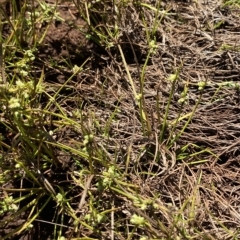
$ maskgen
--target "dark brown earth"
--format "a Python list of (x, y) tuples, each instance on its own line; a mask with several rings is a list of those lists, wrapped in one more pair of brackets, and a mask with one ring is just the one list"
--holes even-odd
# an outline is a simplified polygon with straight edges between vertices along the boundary
[[(119, 164), (124, 166), (124, 158), (127, 152), (127, 147), (132, 144), (132, 157), (137, 158), (140, 146), (145, 146), (154, 154), (157, 145), (155, 136), (160, 132), (159, 120), (156, 112), (156, 94), (160, 93), (160, 101), (163, 113), (166, 107), (170, 90), (170, 85), (165, 79), (176, 69), (181, 65), (180, 74), (181, 83), (177, 84), (173, 103), (169, 111), (169, 121), (176, 119), (179, 110), (186, 114), (191, 112), (200, 95), (198, 89), (197, 82), (207, 80), (208, 84), (202, 96), (202, 100), (191, 123), (177, 143), (167, 154), (169, 159), (168, 164), (159, 167), (152, 163), (152, 155), (144, 155), (138, 160), (142, 171), (150, 169), (158, 172), (161, 167), (161, 177), (146, 179), (138, 185), (146, 187), (141, 191), (152, 192), (160, 192), (163, 196), (161, 202), (174, 202), (175, 206), (179, 206), (182, 196), (189, 195), (188, 191), (194, 187), (188, 183), (195, 183), (200, 172), (202, 185), (202, 204), (210, 210), (231, 229), (239, 229), (239, 195), (240, 179), (239, 175), (240, 155), (240, 116), (239, 96), (240, 72), (240, 53), (239, 48), (240, 36), (239, 11), (231, 10), (227, 7), (220, 9), (218, 1), (199, 2), (173, 1), (163, 3), (174, 17), (166, 16), (156, 33), (156, 39), (158, 46), (157, 52), (151, 59), (146, 69), (145, 84), (145, 103), (151, 128), (148, 137), (142, 135), (142, 130), (130, 92), (130, 88), (116, 47), (106, 50), (92, 41), (87, 39), (82, 32), (87, 32), (87, 26), (72, 3), (67, 1), (60, 4), (57, 9), (64, 22), (56, 21), (48, 28), (45, 39), (39, 47), (35, 65), (40, 70), (44, 67), (46, 75), (45, 82), (49, 90), (66, 82), (72, 74), (70, 66), (80, 66), (84, 64), (85, 71), (72, 79), (60, 93), (60, 100), (69, 117), (78, 104), (83, 103), (83, 108), (87, 115), (92, 111), (99, 117), (101, 127), (117, 106), (121, 110), (118, 116), (119, 124), (111, 126), (111, 143), (108, 148), (109, 154), (114, 156), (114, 150), (110, 146), (118, 146)], [(126, 28), (126, 35), (120, 38), (131, 73), (138, 89), (137, 80), (139, 76), (138, 64), (142, 66), (146, 58), (148, 50), (142, 26), (136, 21), (137, 15), (133, 8), (126, 10), (126, 18), (122, 20)], [(53, 150), (57, 160), (56, 166), (52, 166), (51, 172), (44, 173), (53, 186), (60, 186), (67, 189), (70, 171), (78, 167), (72, 162), (75, 157), (58, 150)], [(50, 201), (45, 209), (34, 223), (32, 230), (13, 239), (51, 239), (54, 227), (51, 223), (55, 217), (55, 202)], [(59, 129), (56, 135), (56, 140), (74, 147), (77, 141), (82, 138), (75, 130), (68, 127), (64, 129)], [(205, 213), (199, 209), (199, 230), (211, 229), (209, 233), (219, 239), (230, 239), (221, 235), (218, 229), (210, 228), (211, 220), (205, 218)], [(17, 219), (0, 229), (0, 236), (4, 236), (9, 232), (22, 225), (29, 213), (22, 213), (21, 219)], [(189, 96), (188, 103), (183, 106), (178, 102), (185, 83), (189, 86)], [(64, 232), (70, 238), (81, 234), (74, 232), (67, 216), (64, 220)], [(192, 152), (192, 159), (185, 159), (183, 155), (180, 160), (176, 162), (176, 155), (182, 146), (187, 146), (186, 153)], [(87, 235), (101, 239), (108, 239), (108, 229), (103, 228), (103, 236), (93, 233)], [(207, 148), (219, 158), (210, 158), (206, 152), (195, 156), (194, 153)], [(189, 162), (206, 160), (206, 164), (201, 164), (191, 167), (185, 161)], [(135, 62), (129, 38), (134, 45), (138, 63)], [(236, 83), (236, 87), (221, 87), (222, 82), (227, 85), (230, 81)], [(81, 189), (77, 187), (67, 197), (76, 196)], [(70, 202), (77, 212), (79, 198)], [(222, 24), (214, 29), (214, 23), (219, 18), (223, 20)], [(96, 141), (107, 145), (104, 139), (96, 134)], [(177, 126), (179, 132), (184, 126), (184, 121)], [(27, 180), (23, 183), (25, 188), (32, 185)], [(46, 30), (45, 26), (38, 26), (42, 33)], [(19, 187), (20, 182), (12, 183), (12, 187)], [(48, 100), (46, 96), (42, 100), (43, 107)], [(210, 191), (207, 186), (214, 186), (215, 191)], [(154, 16), (148, 15), (148, 19), (151, 23)], [(133, 173), (132, 182), (137, 181)], [(78, 96), (78, 101), (70, 96)], [(94, 126), (89, 119), (90, 124), (89, 129)], [(224, 50), (227, 45), (233, 47)], [(117, 204), (121, 205), (120, 198)], [(52, 62), (56, 63), (54, 69)], [(221, 45), (223, 50), (219, 51)]]

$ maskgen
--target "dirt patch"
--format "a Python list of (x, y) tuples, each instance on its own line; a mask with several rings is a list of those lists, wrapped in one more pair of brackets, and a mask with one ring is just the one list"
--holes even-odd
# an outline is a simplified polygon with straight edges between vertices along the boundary
[[(91, 45), (82, 31), (87, 28), (86, 23), (78, 16), (78, 12), (74, 6), (74, 5), (67, 2), (63, 2), (57, 9), (59, 20), (54, 21), (48, 28), (46, 35), (44, 39), (43, 43), (39, 49), (39, 57), (42, 61), (43, 66), (51, 68), (46, 70), (49, 72), (48, 77), (45, 81), (49, 81), (62, 83), (66, 81), (68, 76), (72, 73), (68, 71), (69, 65), (72, 66), (76, 65), (80, 66), (90, 55), (90, 51), (92, 47), (92, 43)], [(55, 64), (56, 68), (52, 69), (52, 62), (56, 63)], [(42, 28), (43, 33), (47, 28)]]

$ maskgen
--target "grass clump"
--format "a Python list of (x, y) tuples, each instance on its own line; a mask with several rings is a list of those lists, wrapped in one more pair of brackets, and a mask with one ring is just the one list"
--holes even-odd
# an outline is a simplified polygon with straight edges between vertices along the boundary
[[(53, 4), (35, 1), (22, 1), (20, 8), (13, 1), (1, 6), (1, 43), (0, 126), (1, 130), (0, 143), (1, 154), (0, 165), (1, 202), (0, 207), (0, 234), (3, 239), (12, 239), (27, 236), (43, 239), (238, 239), (239, 216), (237, 206), (238, 200), (234, 194), (238, 186), (237, 176), (231, 173), (237, 168), (238, 146), (237, 117), (238, 86), (234, 83), (238, 76), (236, 49), (214, 48), (208, 41), (216, 41), (215, 46), (223, 46), (220, 40), (222, 27), (226, 32), (224, 46), (232, 46), (235, 30), (227, 28), (222, 24), (212, 30), (210, 14), (218, 12), (206, 4), (192, 3), (188, 6), (178, 2), (178, 9), (172, 3), (141, 1), (57, 1)], [(208, 17), (204, 21), (199, 14), (193, 15), (192, 9), (202, 8)]]

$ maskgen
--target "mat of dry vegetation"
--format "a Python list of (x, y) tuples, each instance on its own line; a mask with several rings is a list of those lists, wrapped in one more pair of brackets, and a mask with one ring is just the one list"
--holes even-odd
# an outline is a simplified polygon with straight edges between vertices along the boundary
[[(122, 9), (121, 18), (118, 22), (121, 33), (116, 42), (109, 48), (101, 47), (93, 41), (87, 40), (83, 33), (88, 31), (87, 24), (78, 14), (78, 10), (73, 3), (63, 2), (58, 6), (57, 10), (65, 21), (57, 21), (49, 27), (45, 38), (40, 47), (34, 64), (40, 71), (44, 66), (46, 90), (52, 96), (60, 86), (65, 85), (58, 93), (57, 101), (67, 118), (71, 118), (85, 124), (81, 131), (72, 126), (59, 127), (54, 121), (59, 122), (57, 114), (45, 128), (54, 131), (53, 141), (74, 149), (81, 149), (85, 133), (91, 133), (94, 137), (91, 147), (100, 150), (105, 163), (111, 162), (122, 175), (116, 185), (101, 190), (99, 186), (99, 175), (106, 174), (107, 170), (102, 162), (95, 163), (96, 176), (84, 176), (89, 188), (89, 193), (83, 192), (84, 186), (78, 185), (76, 172), (80, 172), (86, 164), (85, 159), (66, 149), (54, 148), (54, 155), (57, 159), (57, 166), (53, 166), (45, 175), (52, 186), (59, 186), (66, 190), (69, 203), (80, 220), (89, 213), (89, 201), (93, 201), (98, 212), (109, 211), (109, 221), (100, 221), (94, 231), (83, 225), (75, 232), (72, 216), (65, 216), (64, 223), (58, 220), (64, 227), (64, 237), (71, 239), (84, 236), (96, 239), (139, 239), (144, 236), (149, 239), (239, 239), (240, 217), (240, 150), (240, 94), (240, 11), (238, 7), (223, 6), (222, 2), (215, 0), (207, 1), (169, 1), (161, 3), (161, 8), (167, 10), (158, 16), (161, 22), (155, 32), (156, 47), (145, 69), (143, 102), (147, 121), (146, 129), (144, 130), (126, 70), (117, 47), (117, 43), (121, 45), (137, 93), (141, 88), (139, 82), (149, 50), (149, 46), (146, 34), (146, 25), (150, 28), (156, 21), (153, 9), (138, 6), (133, 3)], [(24, 235), (20, 239), (52, 239), (54, 212), (50, 214), (55, 202), (51, 201), (33, 224), (33, 229)], [(173, 86), (168, 77), (179, 71), (167, 117), (168, 124), (160, 141), (163, 122)], [(0, 232), (3, 236), (21, 224), (29, 213), (23, 213), (19, 220), (7, 225)], [(142, 217), (148, 222), (150, 227), (142, 227), (139, 223), (137, 232), (132, 230), (137, 226), (129, 220), (135, 214)], [(84, 63), (83, 70), (69, 81), (72, 71), (68, 64), (80, 66)], [(155, 201), (156, 206), (149, 203), (137, 202), (138, 196), (142, 199)], [(50, 99), (44, 95), (41, 100), (42, 106), (46, 105)], [(61, 113), (53, 103), (51, 112)], [(203, 90), (199, 89), (200, 82), (207, 83)], [(108, 11), (110, 25), (112, 8), (103, 11)], [(82, 111), (80, 119), (76, 116), (78, 108)], [(182, 103), (184, 89), (188, 90)], [(97, 152), (93, 151), (93, 158), (98, 158)], [(26, 180), (26, 188), (31, 184)], [(22, 183), (10, 183), (15, 186)], [(144, 14), (145, 23), (141, 18)]]

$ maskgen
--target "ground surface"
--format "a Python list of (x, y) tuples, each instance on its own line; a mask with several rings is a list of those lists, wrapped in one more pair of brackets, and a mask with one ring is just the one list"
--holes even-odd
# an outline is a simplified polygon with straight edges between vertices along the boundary
[[(43, 68), (45, 92), (39, 101), (39, 107), (57, 114), (41, 120), (47, 133), (52, 130), (53, 134), (44, 139), (42, 154), (55, 160), (50, 164), (46, 160), (47, 169), (41, 168), (45, 160), (37, 159), (44, 176), (57, 192), (63, 192), (76, 217), (82, 221), (89, 212), (94, 213), (96, 218), (105, 214), (108, 219), (101, 222), (93, 218), (88, 223), (91, 228), (81, 223), (77, 224), (69, 211), (63, 212), (66, 208), (52, 198), (33, 222), (30, 230), (22, 232), (10, 239), (55, 239), (53, 233), (61, 228), (62, 234), (66, 239), (133, 239), (139, 239), (144, 236), (148, 239), (208, 239), (240, 239), (240, 201), (240, 179), (239, 175), (240, 155), (240, 104), (240, 11), (238, 7), (223, 6), (221, 1), (172, 1), (162, 2), (161, 8), (167, 10), (167, 14), (158, 16), (160, 22), (152, 38), (157, 46), (146, 65), (144, 81), (143, 102), (147, 125), (143, 126), (140, 111), (134, 99), (133, 91), (117, 45), (121, 45), (137, 94), (141, 91), (140, 79), (149, 51), (149, 45), (141, 15), (145, 14), (145, 22), (150, 29), (155, 23), (156, 16), (153, 10), (144, 7), (140, 15), (135, 5), (129, 4), (122, 13), (120, 37), (108, 49), (103, 39), (102, 46), (86, 38), (87, 24), (79, 14), (79, 10), (72, 1), (59, 2), (56, 9), (63, 21), (57, 20), (48, 25), (38, 26), (37, 33), (47, 34), (37, 48), (34, 64), (36, 77), (39, 78)], [(22, 226), (31, 215), (31, 210), (27, 209), (16, 216), (12, 213), (5, 213), (1, 221), (0, 233), (2, 237)], [(26, 189), (36, 187), (37, 183), (26, 178), (22, 172), (21, 177), (3, 184), (2, 189)], [(18, 203), (20, 209), (37, 196), (41, 196), (34, 212), (48, 201), (50, 194), (39, 192)], [(106, 187), (101, 181), (101, 176), (106, 176), (109, 172), (110, 166), (114, 166), (121, 177), (114, 175), (116, 179), (113, 185)], [(17, 129), (6, 130), (3, 124), (4, 144), (10, 144), (18, 134)], [(130, 220), (133, 213), (141, 216), (150, 223), (150, 227), (135, 226)], [(86, 150), (88, 155), (78, 153), (84, 146), (85, 136), (92, 133), (94, 141), (89, 140), (92, 150)], [(173, 88), (168, 78), (179, 69), (179, 76)], [(143, 199), (153, 201), (159, 207), (144, 207)], [(4, 190), (2, 196), (10, 195), (20, 199), (19, 193)], [(27, 133), (34, 143), (33, 136), (40, 128), (30, 128)], [(74, 65), (82, 67), (82, 71), (72, 77)], [(17, 143), (20, 155), (26, 148), (24, 143)], [(93, 163), (94, 173), (86, 170), (90, 159)], [(167, 111), (168, 126), (163, 129), (163, 120)], [(11, 68), (6, 61), (6, 71), (9, 77)], [(199, 82), (207, 83), (203, 90), (199, 89)], [(65, 124), (66, 119), (73, 119), (75, 124)], [(96, 28), (104, 24), (105, 19), (101, 19)], [(169, 97), (172, 89), (173, 93), (168, 110)], [(112, 8), (105, 10), (110, 17)], [(88, 195), (84, 190), (86, 186), (90, 189)], [(184, 89), (188, 90), (187, 96), (183, 96)], [(182, 97), (185, 101), (184, 105), (179, 101)], [(115, 233), (114, 238), (112, 232), (113, 223)], [(55, 1), (48, 1), (51, 6)], [(50, 102), (51, 95), (55, 100)], [(2, 152), (6, 151), (2, 144)]]

